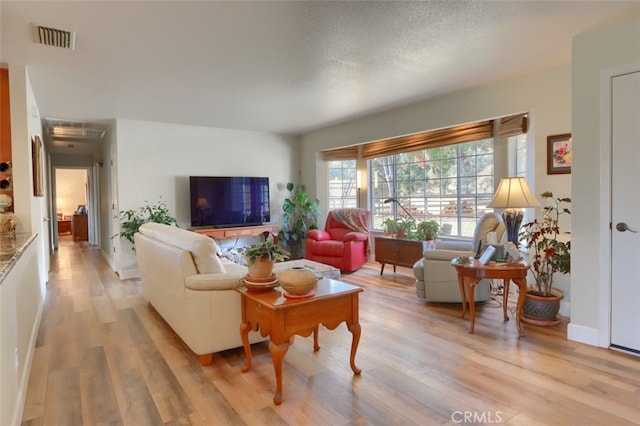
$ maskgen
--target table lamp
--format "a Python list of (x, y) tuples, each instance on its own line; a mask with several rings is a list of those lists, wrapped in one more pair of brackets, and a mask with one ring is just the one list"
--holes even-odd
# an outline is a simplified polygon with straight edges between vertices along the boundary
[(208, 201), (206, 197), (198, 197), (196, 203), (196, 207), (199, 211), (200, 214), (199, 219), (199, 225), (203, 225), (204, 219), (204, 213), (208, 208)]
[(508, 177), (501, 180), (492, 200), (487, 207), (498, 208), (503, 208), (502, 215), (507, 230), (508, 240), (519, 246), (519, 230), (523, 217), (523, 213), (522, 208), (539, 207), (541, 205), (529, 188), (525, 178), (521, 177)]

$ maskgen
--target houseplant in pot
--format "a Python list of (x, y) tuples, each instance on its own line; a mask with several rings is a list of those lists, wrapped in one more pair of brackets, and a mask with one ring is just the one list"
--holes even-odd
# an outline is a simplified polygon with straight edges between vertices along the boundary
[(134, 235), (144, 223), (151, 222), (164, 224), (168, 225), (177, 226), (177, 221), (171, 214), (164, 200), (160, 199), (159, 201), (153, 203), (145, 201), (143, 206), (136, 209), (132, 209), (120, 211), (119, 215), (120, 223), (120, 232), (112, 237), (120, 236), (130, 242), (133, 249), (135, 252)]
[(416, 228), (414, 235), (416, 239), (420, 240), (425, 242), (426, 247), (430, 249), (434, 249), (437, 241), (437, 238), (441, 231), (439, 223), (434, 220), (430, 220), (417, 223)]
[(559, 219), (561, 215), (571, 213), (567, 206), (571, 199), (554, 197), (553, 192), (543, 192), (540, 197), (550, 203), (543, 208), (543, 218), (541, 222), (535, 220), (523, 225), (520, 235), (530, 254), (532, 264), (531, 271), (535, 281), (533, 286), (528, 290), (523, 309), (523, 321), (539, 325), (556, 325), (559, 321), (556, 317), (563, 296), (561, 292), (553, 287), (555, 273), (565, 274), (570, 272), (570, 255), (571, 243), (568, 239), (562, 238), (559, 226)]
[(283, 206), (283, 227), (279, 232), (278, 236), (282, 244), (291, 254), (291, 259), (299, 259), (303, 257), (303, 246), (309, 230), (318, 228), (317, 224), (319, 212), (319, 200), (315, 199), (311, 200), (301, 184), (296, 184), (289, 182), (286, 187), (290, 194), (289, 198), (285, 199)]
[(290, 255), (288, 251), (271, 241), (263, 241), (265, 242), (256, 243), (245, 249), (244, 254), (246, 258), (250, 277), (254, 279), (264, 279), (272, 277), (273, 273), (273, 267), (275, 262), (280, 262), (288, 259)]

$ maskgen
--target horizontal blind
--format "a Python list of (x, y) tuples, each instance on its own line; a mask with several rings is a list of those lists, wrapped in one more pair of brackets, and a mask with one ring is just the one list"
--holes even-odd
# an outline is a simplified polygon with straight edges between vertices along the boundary
[(528, 121), (528, 117), (526, 113), (521, 114), (500, 118), (500, 127), (498, 133), (501, 138), (506, 138), (520, 135), (521, 134), (527, 133)]
[(488, 120), (448, 128), (417, 133), (368, 143), (363, 145), (362, 156), (365, 159), (380, 157), (406, 152), (438, 147), (460, 143), (486, 139), (493, 137), (493, 120)]
[(358, 146), (352, 146), (346, 147), (333, 149), (329, 150), (323, 152), (325, 161), (333, 161), (356, 160), (358, 157)]

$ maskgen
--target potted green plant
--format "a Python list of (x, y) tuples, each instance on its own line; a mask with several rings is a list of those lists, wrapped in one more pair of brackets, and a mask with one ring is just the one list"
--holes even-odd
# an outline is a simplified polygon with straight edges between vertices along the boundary
[(439, 223), (434, 220), (428, 220), (426, 221), (422, 221), (416, 224), (415, 230), (412, 234), (412, 238), (419, 239), (417, 240), (423, 241), (423, 250), (434, 250), (436, 245), (438, 236), (441, 232), (441, 228)]
[(290, 194), (289, 198), (285, 199), (283, 206), (283, 227), (278, 233), (279, 239), (284, 246), (291, 254), (291, 259), (298, 259), (303, 257), (302, 253), (303, 243), (307, 236), (309, 230), (318, 228), (317, 224), (319, 212), (319, 200), (315, 199), (311, 200), (301, 184), (296, 184), (289, 182), (286, 187)]
[(415, 238), (423, 241), (427, 241), (436, 240), (440, 232), (440, 224), (434, 220), (430, 220), (426, 221), (422, 221), (416, 224)]
[(560, 237), (559, 219), (561, 215), (572, 213), (565, 205), (571, 202), (570, 198), (560, 198), (554, 197), (553, 193), (548, 191), (540, 194), (541, 198), (552, 203), (543, 207), (543, 218), (541, 222), (535, 220), (523, 225), (520, 236), (530, 253), (532, 266), (530, 270), (534, 279), (534, 285), (528, 290), (523, 309), (523, 321), (540, 325), (556, 325), (559, 321), (556, 316), (559, 309), (560, 301), (563, 297), (562, 293), (558, 290), (553, 288), (553, 280), (556, 273), (566, 274), (570, 272), (570, 258), (571, 242), (567, 239)]
[(151, 203), (146, 200), (141, 208), (120, 211), (119, 215), (120, 223), (120, 232), (111, 238), (119, 236), (130, 242), (133, 249), (135, 252), (134, 235), (139, 229), (141, 225), (148, 222), (152, 222), (170, 225), (174, 226), (178, 226), (175, 217), (172, 216), (165, 202), (161, 198), (159, 201)]
[(244, 252), (247, 262), (247, 266), (249, 270), (249, 276), (253, 278), (267, 278), (272, 276), (273, 267), (274, 263), (284, 261), (290, 257), (290, 253), (279, 245), (275, 244), (271, 241), (263, 241), (265, 242), (256, 243), (245, 249)]
[(384, 233), (389, 236), (396, 237), (400, 228), (398, 223), (395, 219), (391, 218), (386, 218), (382, 223)]

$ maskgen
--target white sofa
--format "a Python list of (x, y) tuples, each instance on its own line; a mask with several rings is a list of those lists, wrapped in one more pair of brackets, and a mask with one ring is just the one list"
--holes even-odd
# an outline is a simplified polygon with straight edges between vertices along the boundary
[[(144, 297), (155, 309), (191, 350), (199, 356), (200, 362), (204, 365), (211, 363), (213, 353), (228, 349), (242, 346), (239, 330), (241, 319), (240, 296), (235, 289), (247, 273), (247, 267), (219, 258), (219, 250), (213, 239), (187, 230), (156, 223), (147, 223), (142, 225), (134, 237)], [(266, 340), (258, 332), (250, 332), (250, 343)]]

